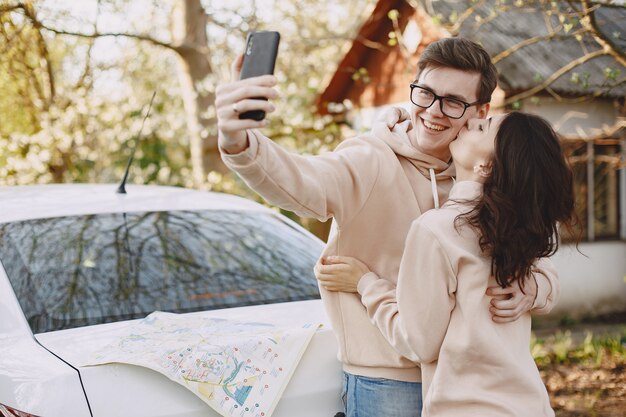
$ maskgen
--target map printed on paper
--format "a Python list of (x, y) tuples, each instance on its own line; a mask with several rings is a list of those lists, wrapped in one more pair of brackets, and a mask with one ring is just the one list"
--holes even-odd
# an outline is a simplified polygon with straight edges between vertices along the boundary
[(279, 327), (269, 324), (218, 319), (192, 315), (179, 315), (171, 313), (155, 312), (128, 328), (122, 337), (91, 355), (83, 365), (97, 365), (109, 363), (125, 363), (146, 367), (161, 373), (192, 391), (222, 416), (253, 417), (270, 417), (300, 359), (320, 323), (306, 324), (301, 327)]

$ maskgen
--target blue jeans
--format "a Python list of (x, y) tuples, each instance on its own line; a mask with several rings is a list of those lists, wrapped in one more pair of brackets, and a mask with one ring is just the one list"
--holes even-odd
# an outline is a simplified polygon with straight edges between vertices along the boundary
[(349, 374), (344, 372), (344, 380), (342, 396), (347, 417), (421, 417), (422, 403), (421, 383), (413, 383), (380, 378), (374, 378)]

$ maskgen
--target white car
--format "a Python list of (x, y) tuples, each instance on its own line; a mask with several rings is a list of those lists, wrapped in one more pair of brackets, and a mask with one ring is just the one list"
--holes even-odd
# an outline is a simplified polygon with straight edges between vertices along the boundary
[(81, 417), (218, 417), (218, 413), (188, 389), (147, 367), (119, 363), (91, 366), (72, 363), (72, 350), (93, 349), (99, 331), (133, 324), (155, 311), (238, 320), (249, 320), (286, 325), (304, 321), (324, 323), (315, 333), (275, 409), (273, 417), (333, 417), (341, 408), (341, 366), (336, 357), (337, 345), (321, 303), (313, 268), (324, 244), (294, 222), (268, 208), (245, 199), (229, 195), (160, 186), (127, 186), (127, 194), (117, 194), (115, 185), (64, 185), (0, 187), (0, 416)]

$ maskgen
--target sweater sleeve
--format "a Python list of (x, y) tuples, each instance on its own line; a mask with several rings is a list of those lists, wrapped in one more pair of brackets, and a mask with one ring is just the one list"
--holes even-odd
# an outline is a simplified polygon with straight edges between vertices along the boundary
[(379, 168), (377, 155), (373, 145), (360, 138), (349, 139), (341, 143), (335, 151), (315, 156), (298, 155), (282, 148), (256, 130), (248, 130), (249, 147), (238, 154), (227, 154), (222, 151), (222, 158), (226, 165), (235, 172), (256, 192), (269, 202), (304, 217), (312, 217), (324, 221), (333, 216), (340, 225), (344, 223), (360, 209), (367, 199), (378, 177)]
[(429, 363), (437, 360), (441, 346), (449, 324), (451, 313), (455, 305), (456, 276), (447, 256), (436, 237), (417, 219), (410, 229), (400, 267), (397, 289), (392, 283), (377, 276), (373, 273), (366, 274), (359, 282), (358, 289), (371, 320), (380, 330), (389, 343), (401, 354), (414, 362)]
[(557, 272), (552, 262), (549, 258), (541, 258), (535, 262), (532, 272), (537, 284), (537, 294), (531, 310), (532, 314), (547, 314), (551, 311), (558, 301), (560, 293), (560, 284)]

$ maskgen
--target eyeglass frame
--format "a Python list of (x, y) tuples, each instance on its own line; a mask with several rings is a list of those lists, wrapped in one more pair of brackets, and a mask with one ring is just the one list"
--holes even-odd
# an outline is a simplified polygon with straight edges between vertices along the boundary
[[(440, 101), (439, 102), (440, 111), (447, 117), (454, 119), (459, 119), (463, 117), (467, 109), (468, 108), (474, 105), (483, 104), (480, 100), (470, 103), (464, 101), (457, 98), (445, 96), (440, 96), (435, 93), (431, 90), (425, 87), (420, 86), (414, 83), (410, 83), (410, 99), (411, 103), (421, 108), (426, 109), (431, 107), (436, 101)], [(443, 107), (443, 99), (447, 99), (452, 100), (458, 102), (464, 106), (463, 111), (459, 117), (454, 117), (449, 115), (444, 112)], [(416, 104), (413, 100), (413, 92), (415, 88), (427, 91), (434, 96), (432, 102), (428, 106), (424, 106)]]

